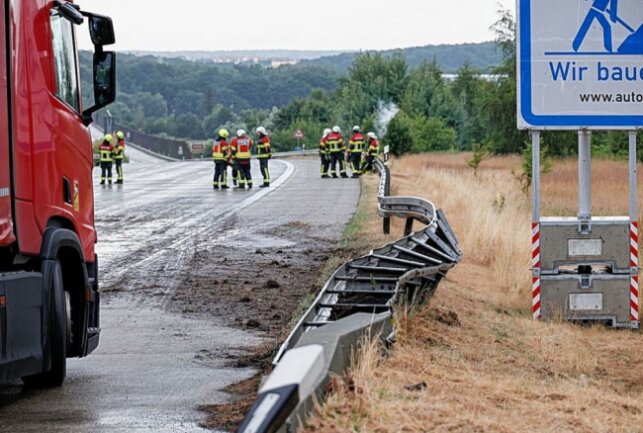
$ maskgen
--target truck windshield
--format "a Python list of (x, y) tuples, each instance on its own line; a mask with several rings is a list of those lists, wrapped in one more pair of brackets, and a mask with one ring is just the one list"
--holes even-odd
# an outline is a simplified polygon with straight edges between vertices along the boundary
[(80, 112), (79, 101), (79, 86), (77, 74), (75, 51), (74, 42), (73, 24), (52, 8), (51, 20), (52, 38), (57, 89), (55, 94), (77, 112)]

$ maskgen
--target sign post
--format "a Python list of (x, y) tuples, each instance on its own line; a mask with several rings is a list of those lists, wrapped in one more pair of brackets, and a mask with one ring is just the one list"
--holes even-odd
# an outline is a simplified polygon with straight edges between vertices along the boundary
[(194, 143), (192, 144), (191, 145), (191, 153), (194, 155), (199, 155), (202, 160), (204, 155), (205, 149), (205, 145), (201, 143)]
[(301, 145), (300, 143), (303, 138), (305, 138), (305, 136), (303, 132), (299, 127), (294, 133), (293, 136), (297, 141), (297, 148), (301, 149)]
[[(533, 211), (532, 234), (532, 302), (534, 319), (549, 319), (561, 316), (569, 320), (594, 320), (611, 322), (613, 326), (639, 328), (637, 187), (636, 182), (636, 132), (643, 124), (643, 10), (639, 0), (518, 0), (518, 128), (531, 130), (533, 155), (532, 164)], [(544, 130), (579, 130), (579, 182), (578, 213), (576, 218), (541, 217), (540, 162), (540, 133)], [(592, 215), (591, 186), (591, 133), (595, 130), (629, 130), (630, 212), (629, 217), (596, 217)]]

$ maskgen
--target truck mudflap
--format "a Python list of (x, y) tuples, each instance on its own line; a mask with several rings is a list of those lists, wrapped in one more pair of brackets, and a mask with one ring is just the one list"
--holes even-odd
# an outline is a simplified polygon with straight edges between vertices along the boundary
[(47, 301), (43, 297), (43, 277), (41, 273), (21, 272), (20, 273), (0, 274), (0, 380), (4, 381), (41, 372), (44, 365), (43, 351), (45, 342), (43, 338), (43, 323), (46, 319), (43, 315), (43, 303)]
[(87, 356), (96, 349), (99, 343), (100, 331), (100, 297), (98, 279), (98, 255), (95, 256), (95, 261), (91, 263), (86, 263), (86, 267), (88, 279), (89, 298), (87, 324), (87, 337), (82, 356)]

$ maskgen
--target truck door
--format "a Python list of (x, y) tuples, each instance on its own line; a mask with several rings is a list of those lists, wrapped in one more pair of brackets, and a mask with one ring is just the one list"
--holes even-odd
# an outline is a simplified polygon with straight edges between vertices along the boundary
[(6, 17), (5, 2), (0, 0), (0, 46), (2, 49), (0, 56), (0, 247), (5, 247), (11, 244), (15, 241), (12, 218), (11, 187), (11, 170), (9, 120), (9, 90), (7, 72), (7, 57), (9, 52), (6, 39)]

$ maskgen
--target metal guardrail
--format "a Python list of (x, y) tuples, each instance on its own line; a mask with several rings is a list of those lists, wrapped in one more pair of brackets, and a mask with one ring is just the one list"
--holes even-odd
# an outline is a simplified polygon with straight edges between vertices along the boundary
[(273, 153), (273, 159), (288, 159), (309, 158), (315, 158), (319, 156), (319, 150), (305, 150), (303, 151), (281, 152)]
[[(290, 390), (287, 398), (275, 391), (275, 386), (261, 389), (257, 400), (238, 432), (248, 433), (293, 431), (309, 409), (309, 402), (313, 394), (320, 396), (331, 371), (340, 375), (349, 365), (350, 359), (341, 355), (350, 352), (351, 347), (315, 352), (310, 356), (288, 356), (293, 349), (303, 353), (302, 347), (320, 345), (324, 348), (329, 336), (344, 332), (343, 322), (361, 315), (390, 321), (394, 306), (402, 302), (412, 303), (433, 293), (446, 273), (461, 260), (462, 252), (443, 212), (436, 209), (432, 202), (416, 197), (390, 197), (390, 168), (377, 158), (373, 167), (381, 174), (378, 195), (378, 211), (385, 221), (385, 230), (391, 228), (386, 223), (392, 217), (406, 218), (405, 237), (372, 252), (365, 256), (346, 263), (336, 270), (313, 303), (284, 342), (273, 361), (276, 367), (268, 382), (275, 382)], [(318, 372), (316, 366), (322, 358), (334, 368)], [(413, 223), (417, 220), (427, 225), (420, 231), (411, 234)], [(367, 321), (360, 330), (362, 335), (373, 323)], [(298, 398), (293, 397), (294, 389), (300, 390)], [(302, 395), (301, 389), (308, 389), (308, 395)], [(289, 399), (287, 405), (283, 398)]]

